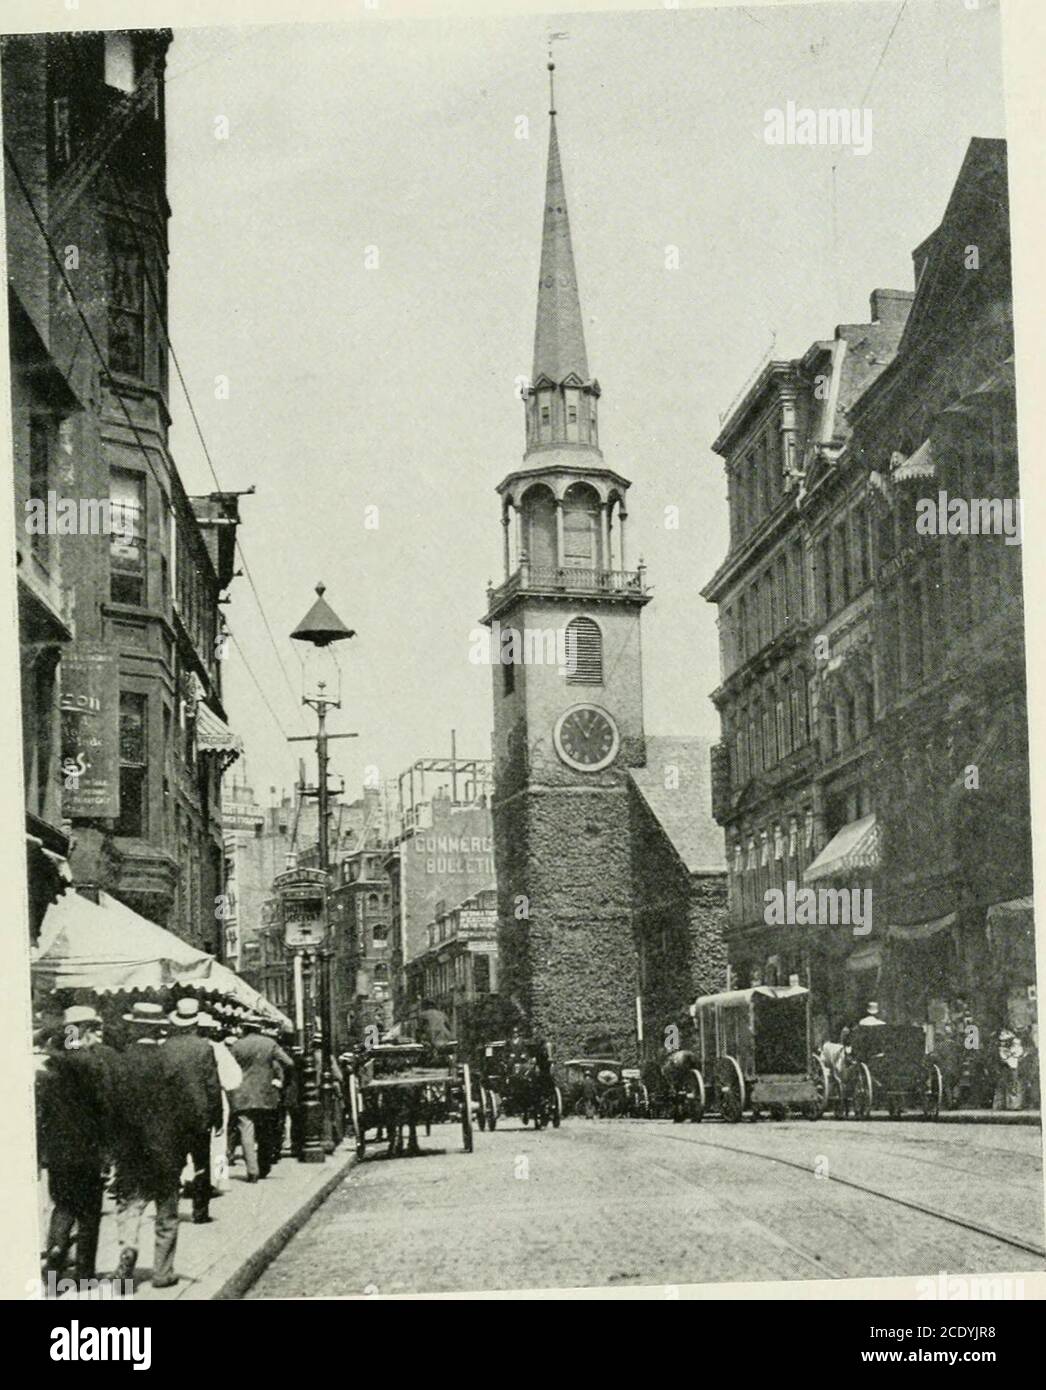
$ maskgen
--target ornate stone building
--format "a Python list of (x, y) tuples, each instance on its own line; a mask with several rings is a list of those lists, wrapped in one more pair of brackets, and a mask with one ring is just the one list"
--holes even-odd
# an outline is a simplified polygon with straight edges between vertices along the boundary
[(841, 464), (849, 431), (846, 410), (895, 353), (912, 296), (899, 291), (875, 290), (868, 323), (839, 325), (831, 339), (815, 341), (801, 359), (768, 362), (727, 420), (713, 447), (726, 461), (730, 515), (730, 552), (702, 593), (719, 606), (722, 681), (712, 697), (721, 714), (723, 738), (715, 753), (717, 817), (726, 830), (730, 891), (729, 953), (732, 984), (786, 983), (793, 974), (812, 981), (823, 999), (842, 990), (856, 942), (852, 932), (764, 921), (767, 891), (823, 882), (856, 887), (874, 866), (876, 849), (867, 765), (873, 716), (871, 662), (871, 575), (865, 481)]
[[(719, 605), (723, 680), (715, 693), (724, 735), (714, 760), (716, 816), (726, 829), (730, 879), (729, 953), (732, 983), (773, 982), (797, 974), (815, 988), (822, 1024), (835, 1030), (877, 996), (890, 1016), (937, 1025), (947, 1021), (960, 997), (992, 1025), (1027, 1026), (1034, 993), (1026, 718), (1019, 545), (1002, 535), (919, 534), (917, 515), (954, 497), (1001, 504), (1018, 497), (1005, 146), (999, 141), (973, 140), (940, 227), (915, 251), (915, 291), (874, 291), (870, 324), (844, 325), (797, 361), (770, 363), (726, 424), (714, 447), (727, 458), (732, 547), (703, 594)], [(766, 893), (789, 884), (871, 892), (872, 908), (861, 924), (767, 925)]]

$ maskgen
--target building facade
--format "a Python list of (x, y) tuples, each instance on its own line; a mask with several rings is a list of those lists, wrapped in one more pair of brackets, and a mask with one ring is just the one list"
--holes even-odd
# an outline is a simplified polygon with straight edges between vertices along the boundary
[(453, 1035), (468, 1056), (474, 1056), (481, 1045), (503, 1031), (499, 1002), (497, 958), (497, 892), (493, 888), (479, 893), (452, 907), (439, 902), (435, 918), (426, 927), (426, 947), (406, 965), (407, 1020), (419, 1011), (428, 1000), (446, 1014)]
[(1009, 1027), (1034, 1045), (1036, 987), (1032, 901), (1032, 868), (1012, 301), (1006, 142), (976, 139), (971, 142), (940, 226), (913, 252), (916, 292), (896, 359), (854, 406), (850, 452), (874, 502), (876, 745), (873, 785), (883, 840), (876, 909), (880, 993), (896, 1016), (917, 1018), (936, 1030), (969, 1009), (982, 1037)]
[[(233, 494), (188, 497), (168, 448), (167, 227), (163, 66), (171, 34), (156, 32), (22, 36), (4, 39), (5, 192), (11, 285), (16, 490), (27, 810), (41, 848), (63, 854), (80, 892), (105, 891), (206, 950), (218, 951), (223, 870), (220, 782), (223, 771), (239, 754), (239, 742), (226, 725), (220, 688), (224, 638), (219, 602), (232, 580), (239, 499)], [(37, 901), (31, 853), (30, 894)]]
[[(1005, 143), (973, 140), (939, 229), (915, 251), (915, 291), (874, 291), (870, 323), (843, 326), (796, 362), (771, 364), (730, 419), (715, 446), (728, 462), (731, 550), (703, 594), (719, 605), (723, 679), (715, 694), (724, 736), (714, 757), (716, 815), (726, 832), (730, 880), (729, 954), (732, 984), (809, 980), (817, 996), (819, 1028), (834, 1035), (876, 997), (889, 1018), (924, 1023), (930, 1036), (971, 1009), (987, 1029), (1032, 1028), (1035, 993), (1020, 547), (1014, 538), (927, 525), (952, 499), (983, 499), (1002, 521), (1004, 502), (1018, 499)], [(789, 886), (863, 895), (861, 921), (780, 922), (767, 915), (770, 895)]]
[[(389, 884), (392, 936), (389, 960), (394, 1019), (403, 1022), (411, 1011), (414, 1002), (406, 985), (409, 965), (429, 948), (429, 926), (441, 910), (493, 888), (496, 883), (492, 812), (487, 800), (489, 765), (473, 761), (473, 779), (453, 787), (440, 784), (427, 797), (419, 786), (404, 806), (399, 827), (387, 843), (383, 867)], [(455, 789), (462, 799), (454, 800)]]
[(787, 982), (794, 976), (813, 984), (822, 999), (842, 997), (861, 989), (852, 925), (767, 922), (767, 892), (803, 887), (865, 888), (878, 858), (868, 765), (874, 716), (870, 526), (865, 480), (845, 466), (849, 407), (896, 353), (912, 295), (898, 290), (875, 290), (868, 323), (838, 325), (832, 339), (815, 341), (802, 358), (768, 363), (727, 420), (713, 447), (725, 459), (730, 515), (730, 550), (702, 594), (718, 604), (722, 680), (712, 697), (720, 713), (723, 740), (714, 752), (716, 816), (726, 831), (730, 892), (729, 954), (732, 986)]

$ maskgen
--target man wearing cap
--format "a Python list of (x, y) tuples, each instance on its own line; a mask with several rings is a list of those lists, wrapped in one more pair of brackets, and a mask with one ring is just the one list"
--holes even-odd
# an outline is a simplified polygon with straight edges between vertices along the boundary
[(200, 1010), (198, 1000), (182, 996), (169, 1016), (172, 1032), (162, 1049), (166, 1068), (178, 1090), (177, 1112), (183, 1158), (186, 1153), (191, 1155), (194, 1169), (193, 1190), (193, 1221), (199, 1224), (210, 1220), (209, 1205), (211, 1196), (210, 1165), (211, 1131), (222, 1126), (221, 1089), (215, 1055), (210, 1043), (198, 1033)]
[(245, 1032), (229, 1048), (244, 1074), (242, 1083), (230, 1098), (239, 1129), (247, 1170), (247, 1181), (251, 1184), (269, 1175), (278, 1138), (275, 1132), (278, 1124), (280, 1093), (285, 1075), (293, 1071), (294, 1062), (273, 1038), (263, 1033), (264, 1019), (249, 1013), (240, 1021)]
[(94, 1279), (105, 1173), (116, 1138), (117, 1125), (115, 1068), (103, 1054), (112, 1052), (102, 1044), (102, 1020), (93, 1007), (79, 1005), (64, 1010), (62, 1032), (49, 1043), (47, 1060), (37, 1079), (37, 1113), (39, 1162), (48, 1169), (49, 1193), (53, 1204), (43, 1268), (62, 1275), (75, 1231), (77, 1279)]
[(884, 1020), (879, 1017), (879, 1004), (874, 1001), (870, 1001), (867, 1006), (867, 1014), (859, 1020), (858, 1026), (884, 1026)]
[(138, 1257), (141, 1220), (150, 1201), (155, 1203), (153, 1285), (161, 1289), (179, 1282), (173, 1266), (177, 1241), (180, 1174), (186, 1156), (178, 1123), (179, 1092), (166, 1064), (164, 1041), (168, 1020), (161, 1005), (139, 1001), (123, 1019), (130, 1027), (129, 1044), (123, 1055), (121, 1138), (117, 1149), (114, 1191), (117, 1208), (117, 1232), (120, 1250), (116, 1278), (132, 1279)]

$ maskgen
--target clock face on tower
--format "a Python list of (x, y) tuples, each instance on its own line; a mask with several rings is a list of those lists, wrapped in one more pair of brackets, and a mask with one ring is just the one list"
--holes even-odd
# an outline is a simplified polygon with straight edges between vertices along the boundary
[(619, 735), (616, 725), (608, 713), (596, 705), (579, 704), (562, 713), (555, 726), (553, 738), (556, 751), (562, 761), (575, 770), (586, 772), (600, 771), (614, 761), (619, 749)]

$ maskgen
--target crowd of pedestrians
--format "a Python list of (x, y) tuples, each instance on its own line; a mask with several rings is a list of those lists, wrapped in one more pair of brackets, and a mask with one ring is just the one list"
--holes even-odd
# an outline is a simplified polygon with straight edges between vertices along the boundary
[(295, 1059), (278, 1044), (278, 1027), (245, 1009), (227, 1008), (221, 1016), (205, 1012), (197, 999), (183, 995), (170, 1010), (155, 1002), (136, 1002), (122, 1018), (123, 1049), (108, 1044), (104, 1021), (94, 1007), (79, 1004), (65, 1010), (61, 1024), (39, 1035), (36, 1088), (39, 1165), (46, 1169), (51, 1209), (42, 1273), (62, 1278), (70, 1265), (77, 1281), (95, 1279), (99, 1232), (107, 1182), (115, 1203), (119, 1254), (115, 1278), (133, 1280), (139, 1257), (142, 1221), (151, 1204), (155, 1210), (152, 1286), (169, 1287), (179, 1282), (175, 1267), (181, 1194), (191, 1196), (193, 1223), (210, 1222), (212, 1196), (221, 1191), (240, 1145), (248, 1183), (264, 1179), (281, 1156), (287, 1113), (295, 1101), (297, 1082)]

